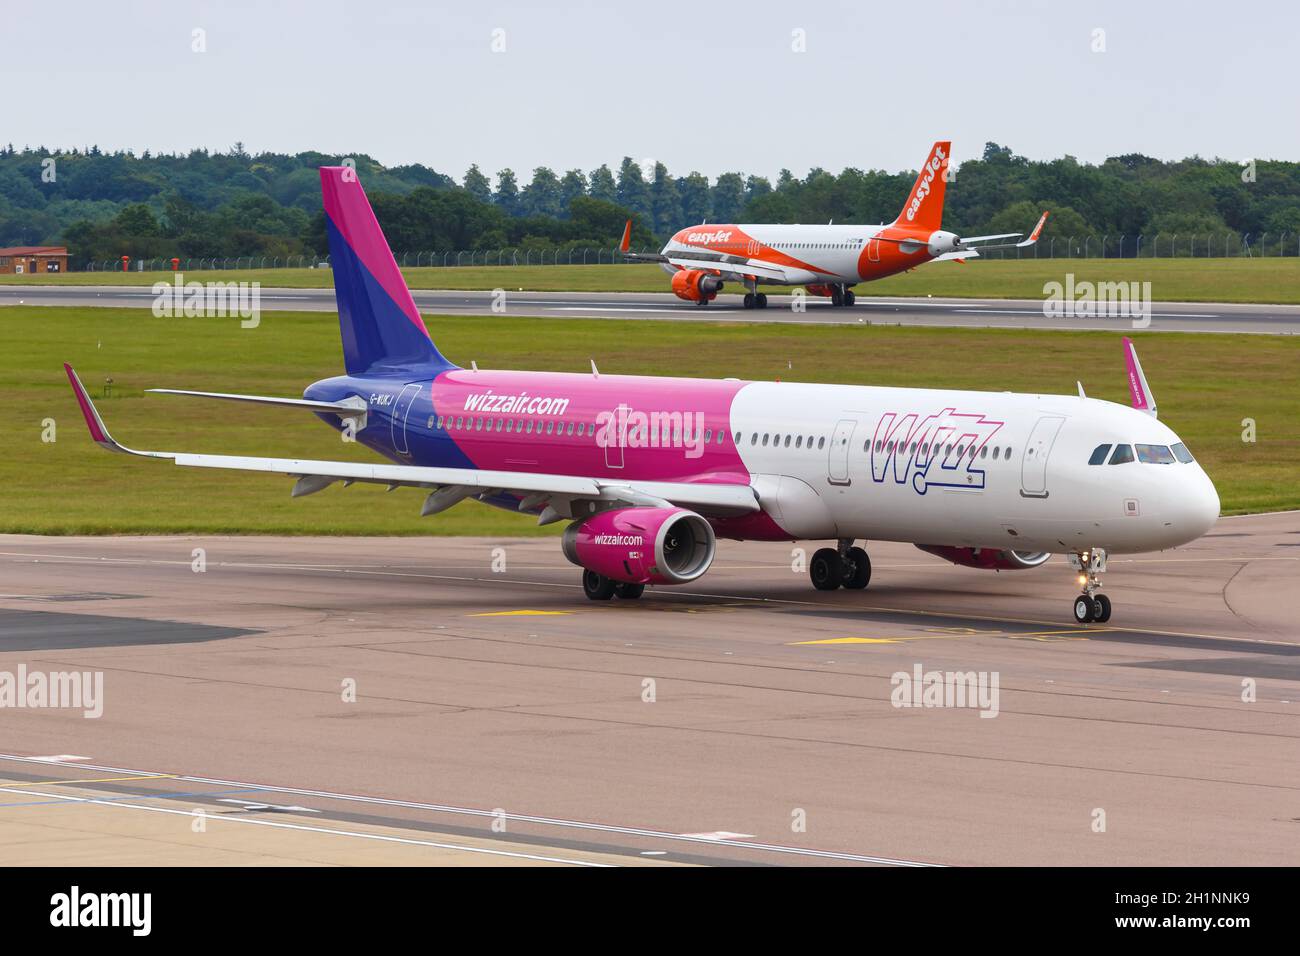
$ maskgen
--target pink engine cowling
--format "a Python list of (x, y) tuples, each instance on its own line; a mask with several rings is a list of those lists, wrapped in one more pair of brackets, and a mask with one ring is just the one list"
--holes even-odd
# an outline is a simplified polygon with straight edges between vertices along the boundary
[(1024, 552), (991, 548), (980, 548), (945, 546), (917, 545), (919, 549), (935, 555), (958, 565), (987, 570), (1018, 570), (1036, 567), (1047, 561), (1050, 556), (1048, 552)]
[(679, 584), (694, 580), (704, 574), (711, 564), (716, 550), (716, 539), (710, 524), (698, 514), (682, 508), (630, 507), (610, 510), (575, 522), (565, 530), (562, 540), (563, 553), (572, 563), (617, 581), (638, 584)]

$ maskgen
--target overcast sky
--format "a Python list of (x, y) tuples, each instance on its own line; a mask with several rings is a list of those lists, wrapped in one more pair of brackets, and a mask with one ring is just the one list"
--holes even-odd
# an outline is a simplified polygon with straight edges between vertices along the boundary
[[(956, 161), (976, 156), (990, 140), (1035, 159), (1070, 154), (1088, 162), (1131, 151), (1159, 157), (1300, 158), (1300, 4), (1294, 0), (1207, 2), (979, 0), (877, 3), (828, 0), (658, 3), (492, 0), (416, 3), (379, 0), (264, 0), (64, 0), (7, 4), (0, 36), (0, 74), (5, 90), (0, 139), (20, 146), (227, 150), (237, 140), (250, 150), (367, 152), (386, 165), (420, 162), (459, 178), (472, 161), (490, 174), (508, 165), (527, 181), (534, 166), (590, 169), (628, 156), (665, 162), (674, 173), (739, 171), (774, 176), (783, 166), (802, 176), (810, 167), (915, 169), (934, 139), (952, 138)], [(195, 29), (205, 30), (206, 52), (193, 52)]]

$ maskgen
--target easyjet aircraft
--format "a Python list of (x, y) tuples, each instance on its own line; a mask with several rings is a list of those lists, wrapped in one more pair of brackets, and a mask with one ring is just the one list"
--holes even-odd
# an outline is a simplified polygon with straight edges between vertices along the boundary
[(759, 291), (759, 285), (804, 286), (809, 294), (829, 297), (833, 306), (853, 306), (855, 299), (853, 285), (907, 271), (927, 262), (976, 258), (981, 250), (1032, 247), (1037, 241), (1048, 215), (1045, 211), (1027, 240), (1016, 243), (1000, 241), (1020, 238), (1020, 233), (962, 238), (940, 228), (951, 143), (935, 142), (901, 212), (893, 223), (886, 225), (832, 225), (706, 224), (685, 228), (676, 233), (658, 255), (629, 253), (631, 220), (626, 225), (620, 248), (627, 259), (657, 262), (672, 275), (671, 288), (678, 297), (706, 307), (729, 281), (740, 283), (746, 290), (744, 308), (766, 308), (767, 296)]
[(760, 541), (828, 540), (810, 559), (810, 577), (816, 589), (865, 588), (871, 579), (871, 561), (858, 539), (906, 541), (959, 565), (988, 570), (1019, 570), (1043, 566), (1052, 551), (1066, 554), (1079, 576), (1076, 621), (1105, 621), (1112, 605), (1098, 590), (1109, 553), (1167, 549), (1200, 537), (1217, 519), (1219, 503), (1214, 487), (1175, 433), (1161, 423), (1131, 344), (1124, 346), (1134, 408), (1078, 396), (630, 376), (571, 373), (463, 369), (446, 360), (431, 340), (353, 171), (336, 166), (321, 171), (346, 374), (312, 383), (300, 399), (185, 391), (180, 394), (306, 409), (388, 461), (328, 461), (131, 450), (114, 441), (72, 369), (65, 367), (93, 439), (107, 449), (197, 467), (265, 472), (295, 477), (294, 497), (357, 481), (418, 489), (426, 496), (420, 514), (433, 515), (467, 498), (535, 516), (539, 523), (569, 521), (561, 543), (591, 599), (639, 598), (646, 584), (680, 584), (700, 579), (714, 560), (717, 537)]

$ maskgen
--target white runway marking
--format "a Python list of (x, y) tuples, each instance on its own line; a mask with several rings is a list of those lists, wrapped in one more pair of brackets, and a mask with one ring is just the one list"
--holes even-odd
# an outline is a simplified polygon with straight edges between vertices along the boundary
[(59, 754), (61, 755), (42, 756), (31, 758), (36, 761), (50, 763), (58, 763), (88, 761), (91, 757), (67, 754)]
[[(406, 845), (419, 846), (550, 863), (607, 868), (611, 864), (476, 847), (353, 831), (237, 816), (211, 815), (208, 819), (232, 823), (265, 826), (274, 828), (335, 835)], [(0, 787), (0, 792), (42, 797), (69, 802), (193, 817), (193, 811), (126, 803), (23, 789)]]
[[(290, 794), (295, 797), (310, 797), (371, 805), (388, 806), (442, 813), (508, 820), (523, 823), (650, 838), (660, 840), (728, 846), (780, 854), (841, 861), (912, 867), (933, 867), (941, 864), (781, 845), (724, 839), (711, 839), (650, 829), (593, 823), (513, 813), (503, 815), (497, 811), (350, 794), (328, 791), (258, 784), (172, 773), (171, 778), (180, 781), (232, 788), (258, 789), (270, 793)], [(318, 828), (237, 816), (217, 817), (234, 822), (259, 823), (297, 829), (314, 830)], [(150, 772), (103, 766), (90, 766), (86, 768), (105, 772), (144, 775)], [(30, 764), (34, 758), (0, 752), (0, 759)], [(528, 855), (460, 847), (451, 848), (533, 858)], [(60, 797), (120, 807), (124, 804), (82, 798)], [(150, 807), (139, 807), (143, 809), (191, 815), (191, 811), (167, 810)], [(573, 862), (579, 865), (606, 866), (578, 861), (552, 860), (552, 862)], [(323, 828), (322, 832), (352, 835), (346, 832)], [(26, 795), (34, 792), (25, 789), (20, 792)]]

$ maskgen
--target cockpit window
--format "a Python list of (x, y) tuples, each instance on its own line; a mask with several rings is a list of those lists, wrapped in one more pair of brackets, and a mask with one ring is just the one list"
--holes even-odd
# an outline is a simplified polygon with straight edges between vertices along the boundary
[(1109, 463), (1111, 465), (1133, 462), (1134, 458), (1132, 447), (1126, 444), (1116, 445), (1114, 452), (1111, 457)]
[(1172, 452), (1180, 463), (1191, 463), (1195, 460), (1184, 444), (1180, 442), (1172, 445)]
[(1138, 461), (1145, 463), (1164, 464), (1172, 464), (1175, 460), (1173, 454), (1167, 446), (1144, 444), (1135, 444)]
[(1108, 443), (1100, 445), (1093, 452), (1089, 460), (1089, 465), (1100, 465), (1104, 463), (1112, 445)]

